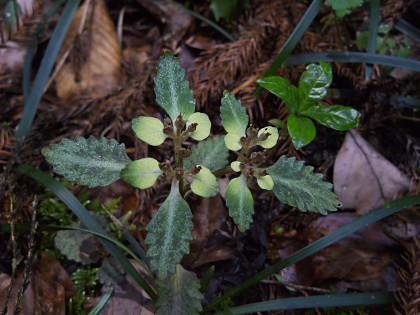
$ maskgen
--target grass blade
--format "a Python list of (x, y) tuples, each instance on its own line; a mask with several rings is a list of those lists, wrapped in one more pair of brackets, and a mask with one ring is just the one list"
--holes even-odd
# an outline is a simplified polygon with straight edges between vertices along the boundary
[(420, 30), (405, 20), (401, 18), (395, 22), (394, 27), (402, 33), (411, 37), (418, 42), (420, 42)]
[[(278, 55), (270, 66), (267, 70), (262, 76), (263, 77), (274, 75), (280, 68), (285, 61), (289, 56), (299, 42), (302, 37), (307, 30), (314, 19), (317, 15), (319, 11), (322, 7), (324, 2), (323, 0), (314, 0), (308, 8), (304, 15), (286, 42), (282, 47)], [(263, 89), (259, 85), (254, 93), (256, 95)]]
[(255, 303), (232, 308), (224, 311), (217, 312), (216, 315), (234, 315), (254, 313), (267, 311), (286, 310), (298, 309), (332, 307), (356, 306), (359, 305), (375, 305), (392, 303), (393, 299), (393, 292), (370, 292), (366, 293), (355, 293), (331, 295), (324, 295), (301, 297), (289, 298), (264, 302)]
[(32, 62), (35, 54), (35, 50), (38, 42), (38, 39), (47, 21), (54, 15), (57, 10), (66, 0), (59, 0), (54, 2), (51, 6), (47, 12), (42, 18), (40, 22), (32, 36), (32, 38), (28, 46), (27, 52), (25, 57), (23, 71), (23, 77), (22, 81), (24, 100), (28, 99), (30, 91), (30, 82), (31, 78)]
[[(367, 52), (370, 53), (375, 53), (377, 48), (377, 41), (379, 24), (380, 10), (380, 1), (378, 0), (371, 0), (370, 5), (370, 11), (369, 32)], [(366, 65), (366, 69), (365, 78), (366, 80), (370, 80), (371, 77), (373, 72), (373, 66), (371, 65)]]
[(112, 286), (111, 289), (106, 293), (98, 303), (91, 311), (89, 314), (90, 315), (99, 315), (102, 310), (108, 302), (112, 295), (114, 291), (114, 289)]
[(362, 229), (367, 226), (380, 220), (388, 216), (398, 212), (410, 206), (420, 203), (420, 196), (407, 196), (384, 205), (363, 216), (327, 235), (305, 247), (297, 251), (288, 257), (259, 273), (238, 286), (229, 291), (208, 305), (204, 310), (207, 311), (226, 299), (236, 294), (283, 269), (300, 261), (310, 256), (344, 238)]
[(185, 7), (185, 6), (178, 3), (174, 1), (167, 1), (170, 3), (182, 9), (188, 13), (192, 16), (206, 23), (212, 27), (217, 31), (220, 33), (230, 41), (235, 43), (236, 39), (231, 34), (219, 25), (211, 20), (200, 14)]
[[(57, 197), (60, 198), (63, 203), (67, 205), (86, 227), (92, 232), (105, 235), (109, 238), (108, 234), (96, 220), (89, 213), (75, 196), (65, 187), (48, 174), (34, 167), (27, 165), (20, 165), (17, 170), (31, 177), (41, 184), (47, 187), (56, 194)], [(141, 275), (121, 252), (115, 244), (107, 240), (101, 238), (99, 239), (102, 244), (110, 253), (123, 267), (125, 271), (131, 275), (148, 294), (153, 300), (156, 300), (157, 296), (153, 289), (148, 284)]]
[(24, 109), (17, 133), (16, 137), (19, 141), (28, 134), (30, 130), (37, 110), (53, 67), (58, 54), (66, 35), (68, 29), (75, 13), (80, 3), (80, 0), (69, 0), (58, 23), (54, 31), (38, 70), (32, 87), (28, 97), (25, 101)]
[(420, 61), (412, 59), (392, 56), (359, 52), (318, 52), (314, 53), (306, 53), (289, 57), (285, 64), (287, 66), (291, 66), (303, 64), (317, 63), (321, 60), (328, 62), (336, 62), (359, 63), (364, 63), (379, 64), (399, 68), (406, 68), (415, 71), (420, 72)]

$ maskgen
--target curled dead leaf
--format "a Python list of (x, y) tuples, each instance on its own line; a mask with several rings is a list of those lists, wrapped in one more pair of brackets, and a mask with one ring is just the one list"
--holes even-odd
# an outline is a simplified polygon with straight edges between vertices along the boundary
[[(67, 34), (59, 55), (58, 60), (66, 58), (66, 62), (58, 72), (55, 78), (56, 87), (58, 96), (63, 99), (69, 99), (76, 96), (85, 95), (96, 98), (107, 95), (121, 85), (123, 77), (122, 72), (122, 52), (117, 37), (114, 24), (109, 14), (104, 0), (95, 0), (91, 1), (86, 1), (77, 11)], [(81, 25), (83, 29), (80, 33)]]

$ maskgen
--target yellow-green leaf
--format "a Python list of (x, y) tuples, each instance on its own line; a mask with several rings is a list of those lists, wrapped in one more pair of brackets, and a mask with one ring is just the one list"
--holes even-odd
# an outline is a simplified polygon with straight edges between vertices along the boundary
[(279, 137), (278, 130), (277, 128), (271, 126), (267, 126), (259, 130), (258, 135), (259, 136), (264, 133), (268, 133), (270, 134), (266, 140), (262, 141), (261, 141), (257, 144), (261, 146), (264, 148), (268, 149), (274, 147), (277, 143)]
[(239, 172), (241, 170), (240, 167), (240, 163), (242, 162), (238, 161), (235, 161), (230, 164), (230, 165), (232, 169), (236, 172)]
[(158, 118), (142, 116), (132, 120), (132, 127), (138, 137), (143, 141), (153, 146), (158, 146), (163, 143), (167, 136), (163, 131), (164, 127), (163, 123)]
[(189, 117), (187, 123), (187, 127), (192, 124), (195, 123), (197, 124), (197, 127), (195, 131), (190, 134), (192, 138), (198, 141), (204, 140), (205, 139), (210, 135), (211, 123), (209, 118), (207, 114), (196, 112)]
[(224, 138), (225, 144), (228, 149), (233, 151), (237, 151), (241, 149), (242, 148), (242, 144), (240, 142), (241, 135), (234, 134), (232, 133), (228, 133)]
[(122, 178), (133, 186), (141, 189), (145, 189), (153, 186), (157, 179), (163, 172), (160, 170), (158, 161), (152, 158), (144, 158), (130, 163), (122, 170), (121, 175)]
[(191, 190), (196, 194), (203, 197), (210, 197), (215, 195), (219, 192), (219, 188), (218, 183), (216, 178), (213, 174), (208, 168), (201, 166), (201, 169), (198, 174), (192, 175), (193, 179), (191, 186)]
[(274, 183), (272, 178), (270, 175), (266, 175), (264, 176), (256, 176), (257, 182), (259, 186), (263, 189), (270, 190), (272, 190), (274, 186)]

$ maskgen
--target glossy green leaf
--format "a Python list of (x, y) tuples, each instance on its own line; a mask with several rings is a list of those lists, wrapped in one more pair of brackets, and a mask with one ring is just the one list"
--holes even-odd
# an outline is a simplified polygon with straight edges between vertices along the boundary
[(345, 0), (347, 1), (339, 0), (327, 0), (327, 3), (330, 4), (335, 11), (338, 17), (341, 18), (348, 14), (350, 14), (352, 9), (362, 6), (364, 2), (364, 0)]
[(269, 123), (273, 125), (278, 128), (287, 129), (287, 127), (286, 123), (279, 119), (272, 119), (268, 121), (270, 122)]
[(187, 123), (187, 127), (192, 124), (195, 123), (197, 124), (197, 129), (189, 135), (195, 140), (200, 141), (205, 139), (210, 135), (211, 123), (211, 122), (207, 114), (196, 112), (191, 115), (188, 119)]
[(179, 192), (179, 182), (173, 182), (170, 193), (167, 198), (153, 218), (147, 227), (148, 234), (145, 241), (149, 248), (146, 255), (150, 258), (151, 270), (155, 271), (160, 279), (166, 278), (175, 272), (176, 263), (180, 261), (184, 255), (188, 253), (190, 242), (193, 238), (192, 233), (193, 224), (191, 211), (186, 201), (181, 196)]
[(246, 111), (245, 107), (243, 107), (240, 101), (236, 99), (234, 95), (227, 91), (225, 91), (221, 103), (220, 111), (221, 111), (222, 124), (224, 128), (228, 133), (228, 137), (225, 137), (225, 142), (228, 148), (232, 150), (239, 150), (242, 146), (239, 142), (240, 137), (246, 136), (246, 131), (249, 121), (249, 117)]
[(330, 128), (338, 130), (346, 130), (357, 127), (359, 122), (360, 116), (361, 114), (356, 110), (352, 108), (347, 106), (337, 105), (325, 106), (327, 105), (316, 105), (310, 107), (300, 114), (310, 117), (314, 119), (318, 122)]
[(155, 315), (177, 315), (184, 314), (193, 315), (198, 314), (202, 310), (201, 301), (204, 297), (200, 291), (200, 283), (195, 273), (185, 270), (180, 264), (176, 264), (176, 272), (168, 278), (157, 281), (159, 288), (159, 298), (157, 302), (158, 310)]
[(277, 162), (266, 170), (271, 176), (274, 182), (274, 186), (273, 190), (277, 198), (281, 201), (295, 207), (304, 212), (308, 211), (321, 213), (325, 215), (330, 211), (335, 211), (341, 204), (332, 190), (332, 184), (323, 181), (323, 174), (313, 173), (313, 167), (304, 165), (304, 162), (296, 160), (294, 157), (290, 158), (282, 156)]
[(168, 136), (163, 132), (164, 127), (163, 123), (158, 118), (142, 116), (132, 120), (132, 127), (138, 138), (150, 145), (154, 146), (158, 146), (162, 144)]
[(287, 122), (288, 130), (289, 134), (294, 145), (297, 150), (308, 144), (315, 138), (316, 133), (316, 129), (314, 123), (309, 119), (305, 117), (301, 117), (294, 115), (290, 115), (288, 118), (288, 124)]
[(257, 81), (260, 85), (278, 97), (284, 100), (290, 113), (297, 113), (299, 106), (299, 91), (297, 87), (291, 84), (289, 80), (283, 77), (277, 76), (269, 76), (271, 77), (266, 77)]
[(223, 136), (216, 136), (216, 137), (207, 139), (199, 143), (191, 148), (191, 155), (184, 160), (184, 166), (187, 170), (196, 165), (201, 165), (206, 167), (212, 171), (215, 171), (224, 167), (228, 165), (228, 161), (229, 151), (226, 146), (224, 142)]
[(201, 166), (201, 169), (198, 174), (192, 175), (193, 180), (191, 184), (191, 190), (197, 195), (204, 197), (210, 197), (215, 195), (219, 192), (219, 188), (218, 183), (216, 178), (213, 174), (208, 168)]
[(228, 187), (226, 193), (226, 203), (229, 210), (230, 215), (238, 226), (240, 231), (243, 232), (248, 229), (250, 224), (253, 221), (252, 216), (254, 212), (254, 202), (251, 191), (247, 186), (247, 178), (242, 175), (238, 177), (233, 179), (229, 182)]
[(190, 88), (190, 85), (186, 78), (185, 70), (181, 66), (179, 59), (174, 56), (172, 52), (167, 52), (160, 60), (155, 79), (155, 90), (157, 103), (166, 111), (174, 123), (181, 113), (184, 120), (188, 120), (189, 116), (194, 113), (196, 102), (194, 98), (193, 92)]
[(109, 140), (104, 138), (98, 139), (92, 136), (87, 139), (79, 137), (73, 140), (65, 139), (61, 142), (57, 144), (53, 144), (42, 150), (42, 153), (53, 167), (55, 172), (63, 176), (67, 179), (89, 187), (106, 186), (114, 182), (120, 178), (120, 172), (127, 164), (131, 162), (126, 153), (124, 144), (119, 144), (114, 140)]
[(279, 137), (278, 130), (277, 128), (270, 126), (266, 126), (268, 127), (261, 128), (258, 133), (258, 137), (259, 136), (264, 133), (268, 133), (269, 135), (267, 139), (263, 141), (261, 141), (257, 144), (259, 145), (266, 149), (268, 149), (274, 147), (277, 143)]
[(163, 173), (159, 167), (159, 162), (152, 158), (145, 158), (129, 163), (121, 172), (121, 177), (127, 182), (133, 186), (141, 189), (145, 189), (150, 187), (154, 185), (158, 177)]
[(250, 6), (250, 0), (232, 0), (228, 1), (222, 0), (211, 0), (212, 5), (211, 6), (217, 22), (222, 18), (229, 22), (233, 19), (237, 19), (241, 13), (242, 10)]
[(305, 72), (302, 75), (299, 82), (299, 112), (304, 110), (313, 105), (324, 98), (328, 92), (327, 88), (331, 85), (332, 81), (332, 68), (330, 64), (320, 61), (320, 65), (312, 64), (308, 65)]

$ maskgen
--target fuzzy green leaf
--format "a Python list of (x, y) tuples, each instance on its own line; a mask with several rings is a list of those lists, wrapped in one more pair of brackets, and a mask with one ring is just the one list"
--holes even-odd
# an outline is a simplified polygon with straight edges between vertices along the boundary
[(312, 105), (321, 100), (325, 97), (328, 92), (327, 88), (331, 85), (332, 81), (332, 68), (330, 64), (320, 61), (320, 65), (312, 64), (308, 65), (305, 72), (302, 75), (299, 82), (299, 112), (303, 111)]
[(356, 110), (350, 107), (341, 105), (334, 105), (328, 106), (324, 105), (322, 106), (316, 105), (310, 107), (300, 114), (310, 117), (314, 119), (320, 123), (330, 128), (342, 131), (357, 127), (360, 117), (360, 113)]
[[(54, 244), (56, 248), (60, 251), (60, 253), (64, 255), (69, 259), (79, 263), (83, 263), (83, 262), (80, 256), (81, 254), (80, 248), (83, 242), (92, 236), (88, 233), (84, 232), (75, 230), (61, 230), (56, 233), (54, 240)], [(74, 228), (79, 228), (79, 224), (73, 223), (67, 227)]]
[(238, 226), (240, 231), (243, 232), (248, 229), (250, 224), (253, 221), (252, 216), (254, 212), (254, 202), (251, 191), (247, 186), (247, 179), (242, 175), (238, 177), (233, 179), (229, 182), (228, 187), (226, 193), (226, 203), (229, 209), (229, 214), (234, 220), (234, 221)]
[(286, 102), (286, 105), (290, 113), (297, 113), (299, 106), (299, 92), (298, 88), (292, 85), (288, 79), (278, 76), (270, 76), (264, 78), (257, 81), (261, 86), (270, 91), (270, 92)]
[(249, 117), (246, 111), (245, 107), (243, 107), (240, 101), (236, 99), (234, 95), (227, 91), (224, 91), (224, 95), (221, 101), (221, 105), (220, 110), (221, 112), (222, 124), (224, 128), (228, 133), (228, 137), (225, 137), (225, 142), (228, 148), (232, 150), (237, 150), (241, 148), (239, 141), (240, 137), (246, 136), (246, 131), (249, 121)]
[(79, 137), (73, 140), (65, 139), (61, 142), (57, 144), (53, 144), (42, 150), (42, 153), (53, 167), (55, 172), (65, 177), (67, 180), (91, 187), (106, 186), (114, 182), (120, 178), (120, 172), (127, 164), (131, 162), (126, 153), (124, 144), (119, 144), (113, 139), (109, 140), (104, 138), (100, 139), (91, 136), (87, 139)]
[(106, 257), (102, 262), (101, 266), (99, 268), (97, 273), (97, 277), (100, 283), (107, 285), (115, 285), (122, 281), (124, 278), (124, 269), (118, 262), (115, 258), (111, 257)]
[(316, 132), (316, 128), (313, 122), (309, 118), (296, 116), (297, 115), (291, 115), (288, 117), (288, 121), (287, 125), (289, 134), (294, 145), (297, 150), (308, 144), (315, 138)]
[(186, 79), (186, 74), (180, 63), (179, 59), (174, 56), (172, 52), (167, 52), (160, 60), (155, 79), (155, 90), (157, 103), (166, 111), (174, 123), (181, 113), (184, 120), (188, 120), (189, 116), (196, 111), (195, 110), (196, 102), (194, 98), (193, 92), (190, 88), (190, 84)]
[(352, 9), (363, 6), (364, 0), (344, 0), (346, 1), (340, 0), (327, 0), (327, 3), (330, 4), (335, 11), (338, 17), (341, 18), (350, 13)]
[(163, 172), (160, 170), (158, 161), (152, 158), (145, 158), (129, 163), (121, 172), (121, 177), (127, 182), (133, 186), (141, 189), (145, 189), (150, 187), (154, 185), (157, 179)]
[(156, 315), (175, 315), (184, 314), (193, 315), (198, 314), (202, 310), (201, 301), (204, 297), (200, 291), (200, 283), (195, 273), (185, 270), (180, 264), (176, 264), (176, 273), (165, 279), (157, 281), (159, 288), (159, 298), (157, 302), (158, 310)]
[(219, 192), (219, 188), (218, 183), (216, 178), (213, 174), (208, 168), (201, 166), (201, 169), (198, 174), (191, 175), (193, 179), (191, 185), (191, 190), (197, 195), (204, 197), (210, 197), (215, 195)]
[(299, 208), (299, 210), (306, 212), (306, 211), (317, 212), (325, 215), (330, 211), (336, 211), (336, 208), (342, 205), (332, 191), (332, 184), (322, 181), (322, 174), (313, 172), (313, 167), (304, 165), (304, 162), (296, 160), (294, 157), (290, 158), (282, 156), (277, 162), (266, 170), (271, 176), (274, 182), (274, 186), (273, 191), (279, 200), (292, 206)]
[(153, 218), (147, 227), (148, 234), (145, 241), (149, 247), (147, 255), (150, 259), (151, 269), (157, 272), (158, 277), (162, 279), (167, 277), (171, 274), (175, 272), (176, 263), (180, 261), (184, 255), (188, 253), (190, 241), (193, 239), (192, 232), (193, 225), (192, 220), (192, 213), (186, 201), (181, 196), (179, 192), (179, 183), (175, 181), (172, 185), (170, 193), (165, 201)]
[(200, 165), (204, 166), (213, 171), (220, 169), (228, 165), (228, 161), (229, 151), (225, 145), (223, 138), (223, 136), (216, 136), (216, 137), (208, 139), (199, 143), (191, 148), (191, 155), (184, 160), (184, 165), (186, 169), (190, 169), (192, 167), (196, 165)]

